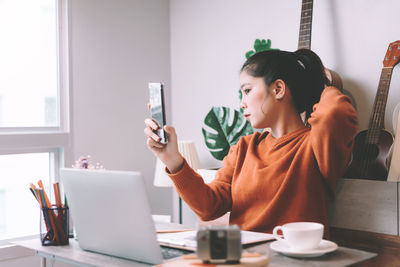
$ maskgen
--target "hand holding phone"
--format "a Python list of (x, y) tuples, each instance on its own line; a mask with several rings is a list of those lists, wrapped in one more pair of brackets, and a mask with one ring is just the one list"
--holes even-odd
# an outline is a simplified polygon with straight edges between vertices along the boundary
[(159, 143), (166, 144), (167, 142), (167, 135), (164, 129), (164, 127), (166, 124), (165, 108), (164, 99), (164, 93), (163, 84), (161, 83), (149, 83), (148, 85), (150, 97), (150, 107), (151, 115), (152, 119), (156, 121), (159, 126), (159, 129), (155, 131), (157, 135), (161, 138)]

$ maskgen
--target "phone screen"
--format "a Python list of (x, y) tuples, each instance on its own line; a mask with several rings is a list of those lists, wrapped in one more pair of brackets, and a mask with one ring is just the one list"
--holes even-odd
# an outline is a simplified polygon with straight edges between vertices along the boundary
[(164, 132), (164, 127), (166, 124), (165, 112), (164, 101), (163, 84), (161, 83), (150, 83), (148, 84), (150, 96), (151, 116), (158, 124), (160, 128), (156, 131), (157, 135), (161, 138), (160, 142), (164, 144), (167, 143), (167, 136), (165, 130)]

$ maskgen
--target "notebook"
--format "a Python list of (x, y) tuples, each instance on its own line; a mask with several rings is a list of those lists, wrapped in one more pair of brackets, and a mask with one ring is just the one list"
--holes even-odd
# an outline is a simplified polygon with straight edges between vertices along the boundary
[[(197, 247), (197, 231), (182, 231), (184, 232), (168, 233), (158, 233), (157, 238), (159, 243), (166, 246), (183, 249), (187, 250), (196, 251)], [(252, 245), (269, 241), (276, 239), (272, 234), (248, 231), (241, 230), (241, 242), (243, 246)]]
[[(162, 250), (157, 240), (155, 227), (153, 221), (142, 175), (137, 172), (61, 168), (60, 176), (68, 202), (71, 214), (75, 227), (79, 245), (82, 249), (152, 264), (159, 264), (163, 262)], [(183, 255), (178, 251), (166, 250), (167, 257)]]

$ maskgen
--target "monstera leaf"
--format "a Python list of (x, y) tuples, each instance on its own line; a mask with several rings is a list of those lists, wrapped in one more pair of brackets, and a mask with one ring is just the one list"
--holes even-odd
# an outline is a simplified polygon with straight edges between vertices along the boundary
[(237, 143), (241, 136), (244, 136), (253, 133), (253, 129), (250, 124), (239, 111), (225, 107), (213, 107), (206, 116), (204, 120), (204, 127), (201, 129), (204, 137), (205, 143), (213, 157), (221, 161), (228, 153), (231, 145), (233, 145)]

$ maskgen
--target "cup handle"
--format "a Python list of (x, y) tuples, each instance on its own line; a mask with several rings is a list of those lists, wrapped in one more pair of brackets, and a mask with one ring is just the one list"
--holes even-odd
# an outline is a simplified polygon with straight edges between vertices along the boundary
[(274, 227), (273, 231), (273, 235), (276, 239), (276, 240), (284, 242), (286, 241), (278, 235), (278, 231), (281, 230), (282, 232), (282, 226), (278, 226)]

